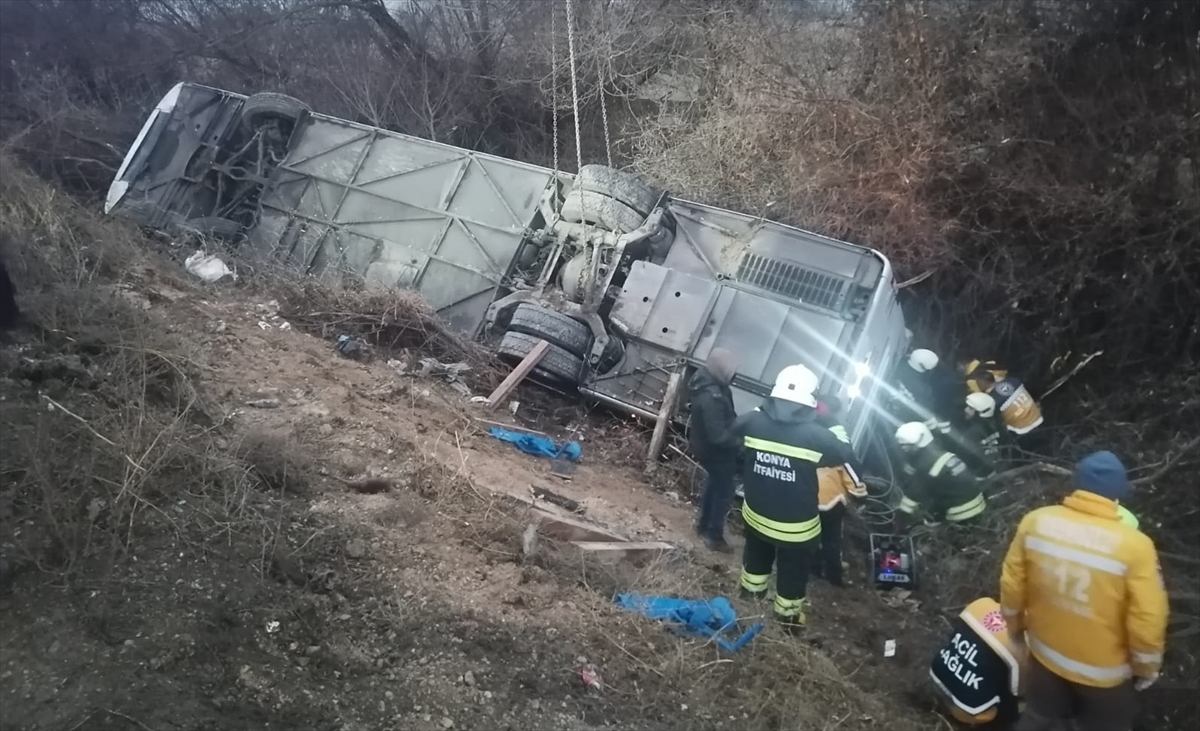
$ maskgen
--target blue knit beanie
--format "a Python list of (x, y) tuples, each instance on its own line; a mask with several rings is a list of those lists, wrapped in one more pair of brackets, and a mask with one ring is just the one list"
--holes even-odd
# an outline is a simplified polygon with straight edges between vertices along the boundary
[(1118, 457), (1110, 451), (1098, 451), (1085, 456), (1077, 463), (1074, 473), (1074, 480), (1078, 487), (1105, 498), (1119, 501), (1124, 500), (1131, 494), (1131, 486), (1128, 479), (1126, 468)]

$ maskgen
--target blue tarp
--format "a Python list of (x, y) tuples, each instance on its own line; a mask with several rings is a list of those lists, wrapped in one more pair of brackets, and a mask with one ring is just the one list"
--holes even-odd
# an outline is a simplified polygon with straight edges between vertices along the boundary
[(541, 456), (553, 459), (564, 458), (574, 462), (580, 459), (582, 452), (581, 446), (576, 442), (569, 442), (559, 446), (551, 439), (527, 433), (511, 431), (500, 427), (490, 427), (489, 434), (494, 438), (511, 443), (523, 452), (536, 456)]
[(735, 641), (731, 643), (721, 635), (725, 630), (736, 628), (737, 615), (727, 598), (721, 597), (705, 600), (693, 600), (653, 596), (645, 597), (635, 594), (620, 594), (613, 599), (618, 605), (627, 610), (637, 612), (649, 618), (673, 622), (686, 634), (711, 638), (720, 647), (729, 652), (736, 652), (750, 642), (763, 628), (764, 624), (760, 622), (753, 625)]

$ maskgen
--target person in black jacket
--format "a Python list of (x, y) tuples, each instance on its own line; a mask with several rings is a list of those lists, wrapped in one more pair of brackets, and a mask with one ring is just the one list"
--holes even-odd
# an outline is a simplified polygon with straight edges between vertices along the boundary
[(856, 472), (862, 472), (850, 444), (841, 441), (816, 419), (818, 377), (803, 364), (785, 367), (778, 376), (769, 398), (758, 408), (737, 419), (733, 431), (742, 437), (746, 460), (742, 514), (745, 525), (745, 544), (740, 592), (746, 598), (765, 598), (772, 569), (778, 570), (773, 616), (791, 630), (805, 625), (805, 602), (809, 568), (821, 534), (817, 468), (849, 466)]
[(731, 430), (736, 418), (730, 385), (738, 365), (734, 353), (718, 347), (711, 352), (704, 366), (697, 371), (688, 383), (690, 408), (689, 441), (690, 449), (707, 474), (702, 496), (699, 516), (695, 529), (709, 549), (723, 552), (731, 552), (724, 536), (724, 527), (732, 498), (740, 442)]

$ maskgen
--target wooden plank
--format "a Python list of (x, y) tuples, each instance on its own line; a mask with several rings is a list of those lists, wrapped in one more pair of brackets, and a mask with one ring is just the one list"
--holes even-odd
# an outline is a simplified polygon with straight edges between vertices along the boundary
[(572, 544), (601, 563), (612, 564), (627, 561), (638, 564), (657, 559), (673, 551), (675, 547), (669, 544), (657, 542), (610, 542), (572, 541)]
[(571, 517), (554, 514), (535, 507), (534, 511), (534, 519), (538, 522), (540, 532), (544, 535), (566, 541), (623, 542), (627, 539), (598, 525)]
[(549, 343), (544, 340), (540, 340), (534, 347), (510, 373), (488, 398), (486, 408), (493, 408), (507, 397), (515, 388), (540, 362), (549, 348)]
[(496, 421), (475, 417), (475, 421), (492, 426), (496, 426), (513, 431), (517, 431), (531, 434), (539, 436), (549, 436), (544, 432), (540, 431), (523, 426)]
[(657, 417), (646, 460), (646, 470), (651, 471), (661, 455), (669, 424), (675, 409), (682, 383), (682, 371), (675, 371), (669, 378), (664, 394), (661, 408)]
[(591, 551), (670, 551), (675, 550), (675, 546), (664, 542), (639, 542), (617, 541), (572, 541), (572, 544), (584, 550)]

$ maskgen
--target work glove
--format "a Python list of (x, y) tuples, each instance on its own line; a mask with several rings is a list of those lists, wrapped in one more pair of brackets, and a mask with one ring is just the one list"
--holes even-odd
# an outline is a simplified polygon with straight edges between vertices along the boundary
[(1134, 679), (1134, 687), (1136, 691), (1144, 691), (1155, 683), (1159, 677), (1159, 673), (1154, 673), (1151, 675), (1143, 677), (1138, 677)]

